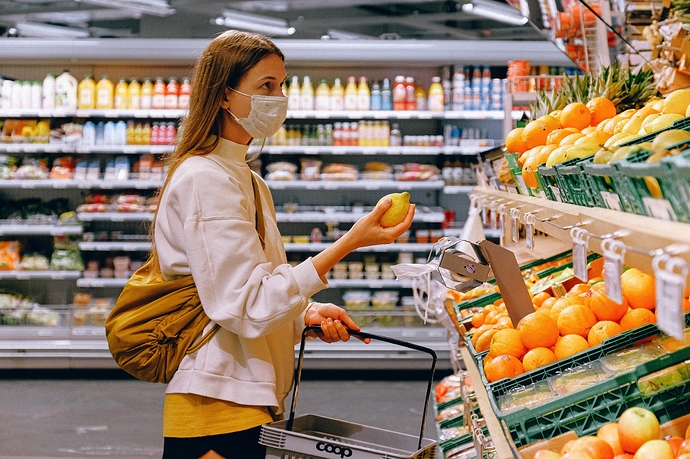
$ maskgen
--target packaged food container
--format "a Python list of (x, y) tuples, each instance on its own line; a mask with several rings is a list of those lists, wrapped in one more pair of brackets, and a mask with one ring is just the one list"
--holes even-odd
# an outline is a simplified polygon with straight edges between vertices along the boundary
[(379, 264), (377, 263), (366, 263), (364, 267), (365, 269), (365, 275), (368, 280), (375, 280), (379, 278)]
[(401, 234), (396, 240), (397, 243), (408, 243), (409, 241), (410, 235), (410, 231), (408, 230)]
[(607, 379), (611, 377), (602, 367), (598, 362), (590, 362), (563, 372), (548, 378), (548, 381), (552, 391), (558, 395), (566, 395), (584, 389)]
[(640, 378), (637, 383), (638, 388), (645, 397), (661, 391), (680, 384), (690, 379), (690, 360), (685, 361), (652, 373)]
[(654, 341), (640, 346), (631, 347), (615, 351), (603, 357), (601, 362), (604, 369), (613, 374), (618, 374), (633, 370), (639, 365), (659, 357), (667, 353), (663, 348), (658, 346)]
[(439, 241), (443, 236), (443, 230), (439, 229), (435, 230), (431, 230), (430, 233), (430, 241), (431, 243), (435, 243)]
[(392, 269), (392, 263), (382, 263), (381, 266), (381, 279), (386, 280), (393, 280), (395, 279), (395, 275)]
[(517, 409), (528, 408), (536, 405), (540, 405), (556, 397), (546, 380), (543, 380), (536, 383), (521, 387), (517, 390), (508, 392), (498, 397), (498, 403), (500, 408), (503, 413), (508, 413)]
[(348, 291), (343, 294), (343, 300), (347, 309), (350, 310), (364, 310), (369, 309), (371, 298), (371, 293), (368, 291)]
[(429, 243), (430, 237), (430, 231), (428, 230), (417, 230), (415, 233), (416, 242), (419, 243)]

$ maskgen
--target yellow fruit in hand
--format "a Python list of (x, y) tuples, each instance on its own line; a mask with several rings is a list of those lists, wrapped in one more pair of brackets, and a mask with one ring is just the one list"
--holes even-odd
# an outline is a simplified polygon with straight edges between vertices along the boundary
[(379, 221), (382, 227), (391, 227), (397, 225), (403, 221), (407, 215), (410, 207), (410, 194), (406, 191), (401, 193), (392, 193), (381, 198), (377, 204), (377, 206), (390, 197), (392, 201), (392, 205), (382, 216)]

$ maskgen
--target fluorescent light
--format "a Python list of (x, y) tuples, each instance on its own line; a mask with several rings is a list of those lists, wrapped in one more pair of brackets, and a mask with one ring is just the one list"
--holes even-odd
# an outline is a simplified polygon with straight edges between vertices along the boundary
[(233, 10), (225, 10), (223, 16), (211, 21), (218, 25), (223, 25), (226, 27), (252, 31), (269, 35), (280, 35), (285, 36), (294, 34), (296, 30), (294, 27), (290, 27), (286, 20), (251, 14), (246, 13)]
[(58, 38), (86, 38), (90, 36), (90, 32), (87, 30), (80, 29), (34, 22), (20, 22), (15, 26), (20, 36), (29, 37)]
[(496, 2), (485, 0), (473, 0), (469, 3), (462, 4), (462, 11), (468, 14), (512, 25), (524, 25), (528, 22), (528, 18), (523, 16), (514, 9), (502, 4)]
[(170, 7), (166, 2), (154, 0), (153, 1), (131, 0), (75, 0), (75, 1), (84, 3), (137, 12), (162, 17), (173, 15), (176, 11), (175, 9)]

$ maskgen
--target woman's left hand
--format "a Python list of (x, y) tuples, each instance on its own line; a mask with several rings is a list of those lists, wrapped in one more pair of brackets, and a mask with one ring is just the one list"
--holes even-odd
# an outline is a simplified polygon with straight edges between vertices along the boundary
[[(316, 325), (321, 327), (321, 332), (316, 334), (320, 339), (328, 343), (340, 341), (347, 341), (351, 338), (348, 330), (360, 331), (359, 327), (349, 316), (345, 310), (331, 303), (321, 303), (315, 302), (310, 305), (305, 316), (305, 326)], [(367, 338), (362, 341), (369, 343), (370, 339)]]

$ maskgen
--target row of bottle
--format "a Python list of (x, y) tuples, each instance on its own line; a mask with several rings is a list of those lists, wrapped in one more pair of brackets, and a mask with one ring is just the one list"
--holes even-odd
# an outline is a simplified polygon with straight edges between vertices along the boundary
[(427, 93), (421, 85), (415, 84), (414, 77), (397, 76), (392, 87), (389, 79), (385, 77), (382, 81), (374, 80), (370, 86), (366, 77), (359, 77), (359, 83), (353, 75), (349, 77), (345, 86), (342, 85), (340, 78), (335, 78), (331, 87), (326, 79), (321, 79), (314, 90), (310, 76), (304, 76), (301, 85), (298, 76), (293, 76), (286, 92), (288, 99), (288, 109), (293, 110), (359, 110), (363, 111), (374, 110), (421, 110), (444, 111), (444, 93), (440, 77), (436, 76), (432, 78), (432, 83)]
[(84, 147), (105, 146), (138, 145), (173, 145), (177, 134), (177, 130), (174, 122), (137, 123), (133, 121), (124, 122), (124, 121), (113, 122), (113, 121), (94, 123), (87, 120), (82, 129), (82, 137), (81, 144)]
[(267, 145), (287, 146), (402, 146), (402, 138), (398, 124), (389, 125), (388, 121), (362, 121), (360, 122), (337, 122), (333, 124), (320, 124), (312, 125), (306, 124), (301, 126), (291, 125), (283, 125), (273, 137), (267, 140)]
[(170, 77), (167, 83), (161, 76), (154, 79), (146, 78), (140, 83), (137, 78), (133, 78), (128, 82), (121, 77), (116, 85), (105, 75), (96, 83), (89, 74), (79, 83), (68, 71), (64, 70), (56, 79), (52, 74), (48, 74), (42, 82), (34, 81), (0, 80), (0, 109), (127, 109), (131, 110), (144, 109), (188, 109), (191, 90), (190, 78), (184, 77), (180, 84), (175, 77)]
[(445, 185), (452, 186), (462, 186), (475, 185), (477, 184), (476, 173), (471, 163), (457, 160), (455, 161), (446, 161), (443, 165), (441, 171), (441, 175)]

